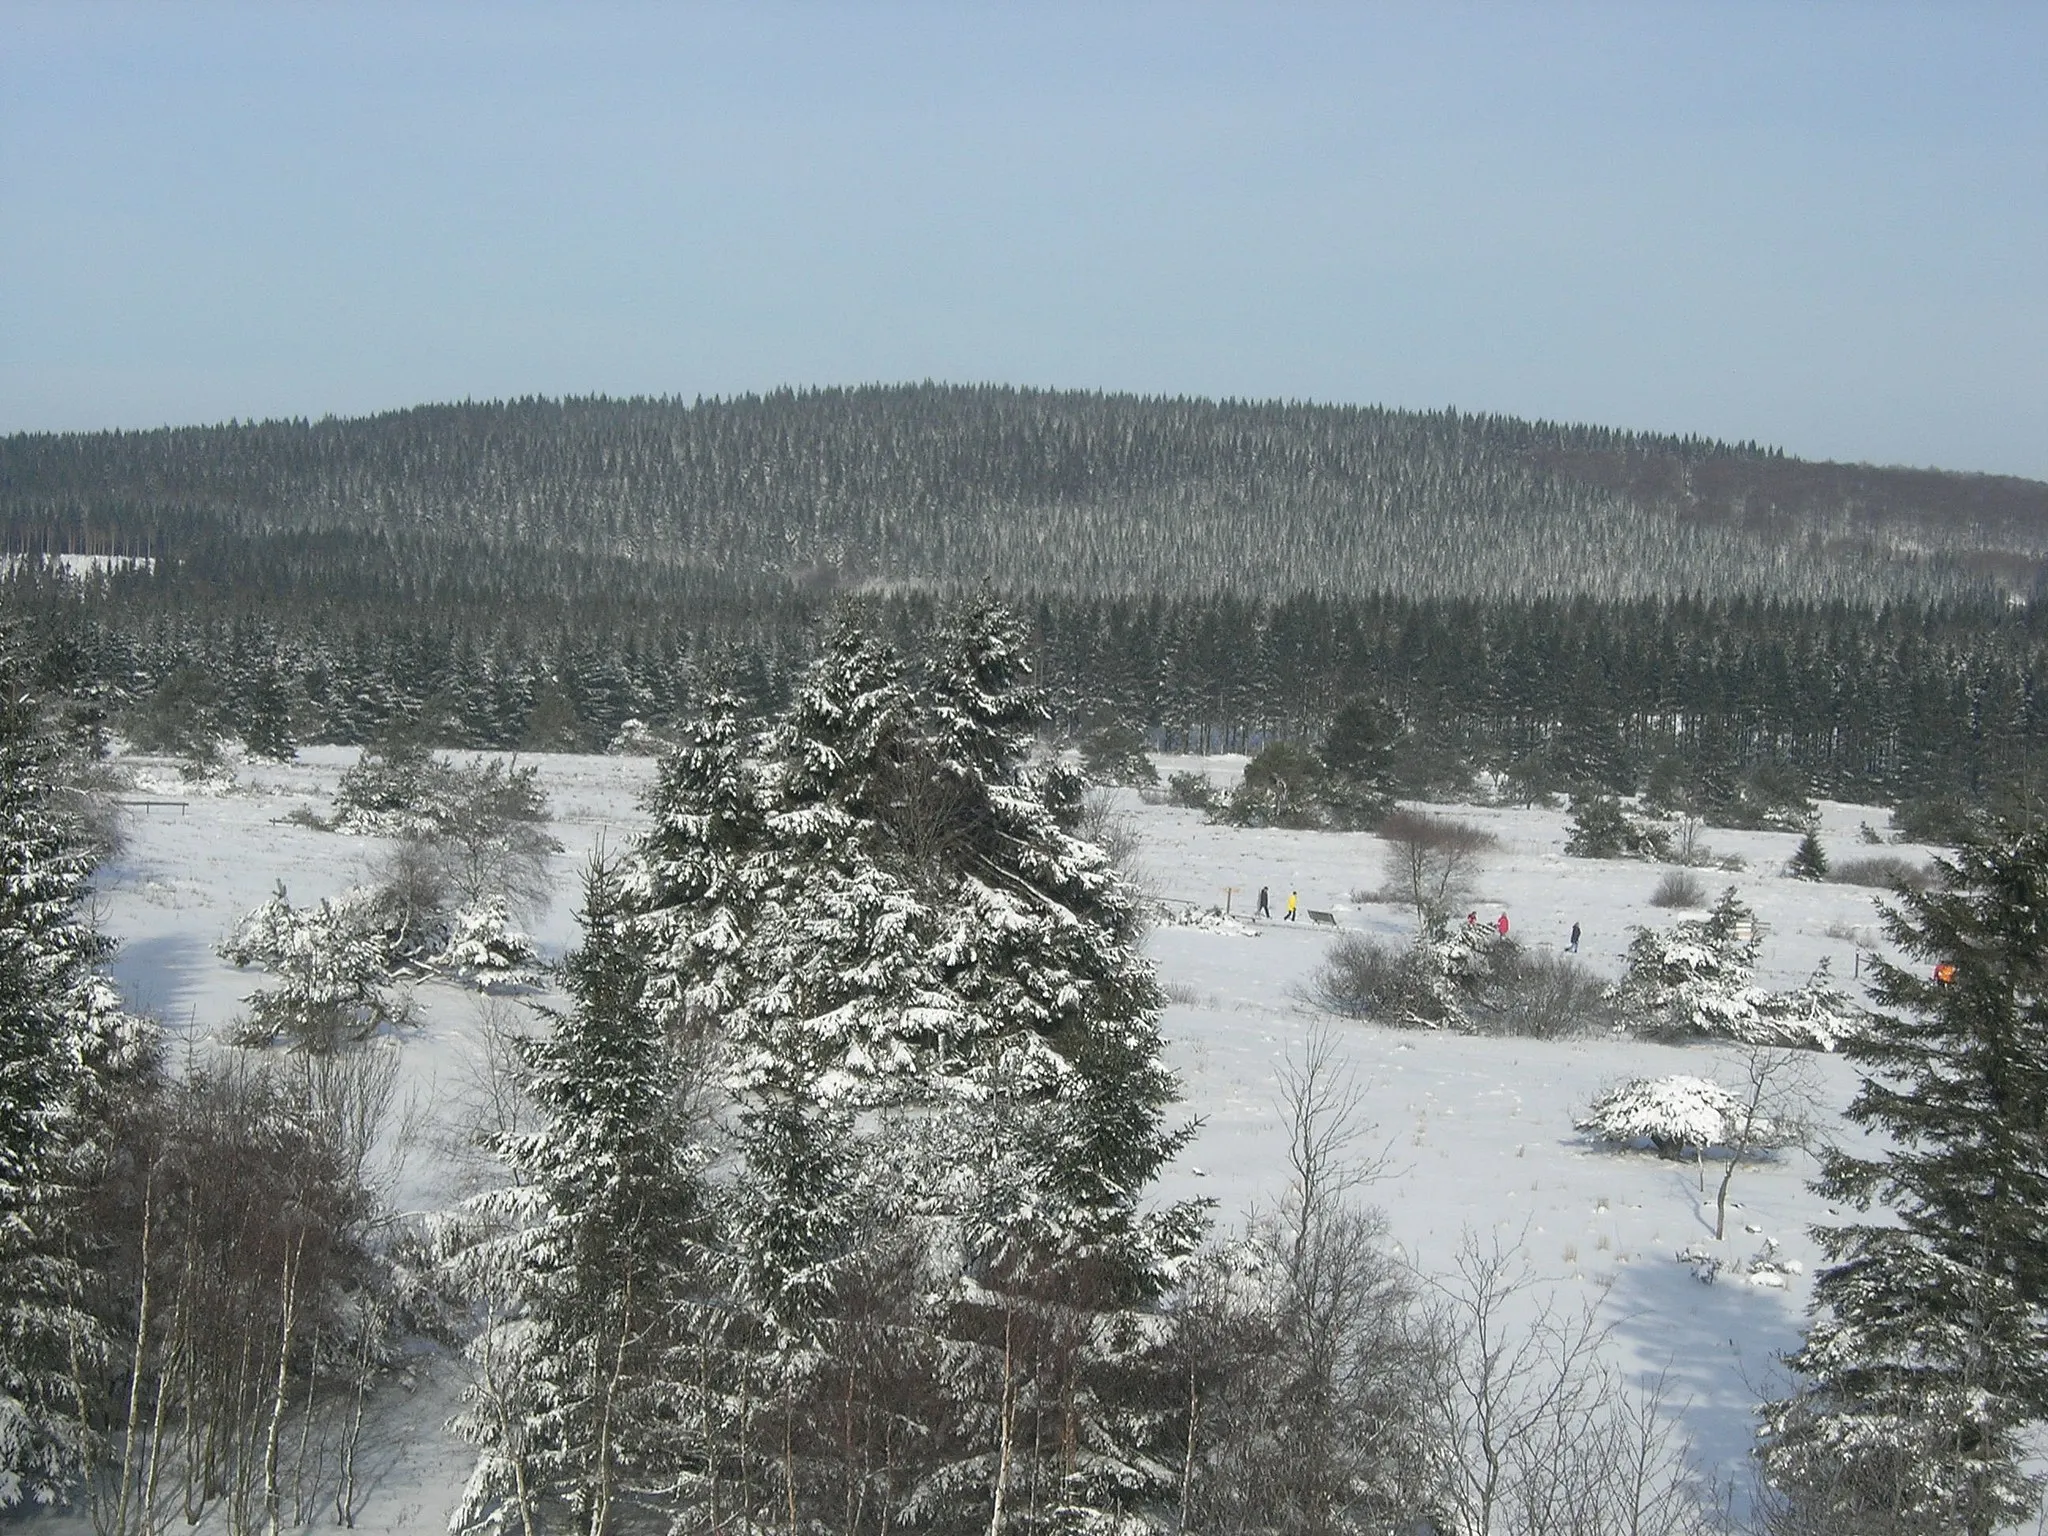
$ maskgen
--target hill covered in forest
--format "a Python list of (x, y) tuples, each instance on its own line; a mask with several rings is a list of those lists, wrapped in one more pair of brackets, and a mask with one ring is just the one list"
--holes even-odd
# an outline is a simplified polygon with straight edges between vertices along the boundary
[(2048, 484), (2005, 477), (1808, 462), (1761, 447), (1466, 414), (924, 385), (793, 392), (711, 401), (579, 399), (426, 406), (367, 418), (0, 438), (0, 509), (7, 552), (132, 550), (209, 568), (210, 577), (332, 590), (337, 581), (462, 586), (480, 561), (526, 571), (517, 586), (557, 596), (647, 588), (678, 598), (769, 587), (804, 591), (941, 587), (988, 580), (1004, 591), (1096, 595), (1634, 599), (1683, 596), (1874, 602), (2032, 591), (2048, 563)]

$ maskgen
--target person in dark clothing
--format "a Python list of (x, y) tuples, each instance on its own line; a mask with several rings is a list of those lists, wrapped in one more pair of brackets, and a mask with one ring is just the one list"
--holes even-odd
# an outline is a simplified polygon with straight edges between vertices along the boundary
[(1255, 916), (1270, 918), (1271, 914), (1269, 900), (1269, 888), (1262, 885), (1259, 889), (1255, 911)]
[(1581, 928), (1579, 923), (1574, 922), (1570, 931), (1570, 936), (1567, 953), (1578, 953), (1581, 936)]

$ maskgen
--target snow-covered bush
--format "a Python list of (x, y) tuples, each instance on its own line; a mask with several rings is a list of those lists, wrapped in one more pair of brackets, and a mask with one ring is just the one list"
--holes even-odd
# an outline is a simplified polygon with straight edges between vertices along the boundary
[(332, 825), (338, 830), (369, 835), (395, 835), (406, 832), (426, 833), (433, 829), (429, 808), (445, 796), (451, 770), (423, 743), (406, 740), (391, 740), (366, 748), (355, 763), (343, 772), (338, 785)]
[(395, 839), (378, 873), (377, 888), (398, 959), (420, 960), (446, 942), (452, 907), (501, 898), (511, 913), (530, 917), (546, 909), (552, 898), (552, 858), (562, 846), (546, 829), (547, 806), (536, 769), (493, 759), (460, 764), (444, 762), (423, 746), (401, 740), (370, 749), (342, 776), (331, 826), (338, 830)]
[(543, 963), (530, 938), (512, 927), (503, 897), (491, 897), (478, 904), (460, 909), (450, 919), (447, 943), (426, 961), (429, 967), (437, 972), (475, 984), (481, 990), (532, 985), (539, 977)]
[(293, 908), (281, 883), (270, 899), (248, 915), (216, 952), (238, 967), (260, 966), (276, 977), (276, 984), (250, 994), (245, 1038), (254, 1043), (286, 1038), (313, 1049), (328, 1050), (346, 1041), (367, 1038), (383, 1026), (400, 1021), (406, 1013), (388, 997), (389, 949), (371, 893), (357, 889), (307, 908)]
[(657, 757), (671, 745), (668, 738), (638, 717), (624, 720), (606, 750), (610, 755)]
[(1612, 1012), (1602, 987), (1589, 972), (1569, 958), (1531, 953), (1489, 924), (1459, 921), (1438, 926), (1418, 942), (1396, 946), (1363, 934), (1345, 934), (1334, 943), (1306, 990), (1309, 1001), (1334, 1012), (1402, 1027), (1446, 1029), (1458, 1032), (1556, 1038), (1586, 1033), (1610, 1025)]
[(477, 759), (465, 764), (444, 761), (423, 745), (390, 743), (366, 750), (356, 764), (345, 770), (338, 785), (333, 823), (337, 830), (366, 835), (411, 836), (439, 842), (467, 843), (502, 839), (519, 826), (543, 826), (549, 817), (546, 796), (539, 783), (537, 766), (509, 764), (501, 758)]
[(1164, 926), (1198, 929), (1233, 936), (1257, 938), (1260, 934), (1258, 926), (1244, 918), (1223, 912), (1220, 908), (1179, 902), (1155, 901), (1148, 906), (1155, 923)]
[(281, 1037), (323, 1048), (340, 1041), (361, 1038), (406, 1015), (385, 993), (397, 973), (435, 972), (488, 989), (531, 985), (545, 966), (529, 938), (513, 928), (504, 898), (491, 896), (420, 926), (386, 888), (354, 888), (309, 908), (293, 907), (281, 883), (271, 897), (244, 918), (216, 951), (238, 967), (258, 966), (279, 978), (277, 985), (251, 995), (250, 1039), (267, 1041)]
[[(1744, 1105), (1731, 1092), (1709, 1079), (1688, 1075), (1632, 1079), (1595, 1097), (1586, 1115), (1575, 1122), (1576, 1128), (1606, 1142), (1628, 1145), (1648, 1142), (1662, 1157), (1677, 1159), (1689, 1149), (1702, 1152), (1725, 1145), (1741, 1134)], [(1769, 1139), (1769, 1125), (1752, 1126), (1751, 1144), (1760, 1144)]]
[(1760, 994), (1756, 999), (1757, 1019), (1747, 1040), (1751, 1043), (1833, 1051), (1843, 1042), (1865, 1032), (1869, 1016), (1832, 978), (1830, 962), (1824, 957), (1806, 982), (1790, 991)]
[(1624, 1028), (1646, 1038), (1669, 1040), (1717, 1038), (1745, 1044), (1778, 1045), (1827, 1050), (1860, 1029), (1863, 1013), (1831, 980), (1825, 960), (1805, 985), (1786, 993), (1772, 993), (1751, 984), (1759, 947), (1754, 915), (1730, 887), (1706, 917), (1682, 921), (1669, 930), (1638, 928), (1613, 998)]
[(1609, 859), (1628, 858), (1663, 860), (1670, 856), (1669, 838), (1665, 830), (1635, 815), (1613, 796), (1595, 794), (1572, 797), (1570, 815), (1572, 826), (1564, 851), (1572, 857)]

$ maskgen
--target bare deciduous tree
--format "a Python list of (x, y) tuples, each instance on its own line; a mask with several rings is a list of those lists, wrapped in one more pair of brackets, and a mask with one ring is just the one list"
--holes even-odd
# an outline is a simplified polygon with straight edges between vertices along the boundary
[(1481, 1242), (1469, 1233), (1458, 1255), (1455, 1278), (1438, 1286), (1433, 1406), (1440, 1454), (1441, 1527), (1469, 1536), (1527, 1536), (1551, 1532), (1654, 1532), (1702, 1536), (1712, 1527), (1712, 1509), (1664, 1410), (1662, 1383), (1634, 1390), (1604, 1359), (1605, 1333), (1591, 1308), (1574, 1312), (1538, 1298), (1519, 1245)]
[(1254, 1220), (1242, 1244), (1213, 1256), (1186, 1293), (1178, 1319), (1186, 1431), (1180, 1501), (1184, 1528), (1297, 1531), (1320, 1536), (1411, 1518), (1428, 1504), (1429, 1457), (1424, 1416), (1430, 1345), (1408, 1272), (1386, 1249), (1383, 1217), (1359, 1198), (1384, 1165), (1360, 1149), (1372, 1130), (1363, 1115), (1361, 1090), (1341, 1057), (1335, 1032), (1319, 1027), (1280, 1070), (1281, 1108), (1288, 1124), (1291, 1188), (1277, 1212)]
[(390, 1315), (370, 1241), (389, 1209), (378, 1193), (390, 1149), (396, 1072), (392, 1054), (370, 1046), (275, 1062), (238, 1056), (192, 1068), (142, 1104), (128, 1130), (130, 1174), (115, 1177), (101, 1190), (100, 1230), (109, 1250), (109, 1305), (126, 1314), (119, 1381), (103, 1394), (99, 1435), (109, 1454), (86, 1490), (98, 1528), (108, 1536), (155, 1532), (174, 1520), (219, 1519), (236, 1534), (302, 1525), (324, 1504), (348, 1522), (358, 1502), (352, 1468), (371, 1380), (384, 1363)]
[(1808, 1053), (1762, 1045), (1750, 1045), (1739, 1057), (1743, 1086), (1736, 1094), (1736, 1109), (1729, 1114), (1724, 1143), (1727, 1155), (1716, 1196), (1715, 1239), (1725, 1239), (1728, 1196), (1738, 1168), (1756, 1151), (1804, 1145), (1811, 1139), (1817, 1093)]
[(1430, 930), (1469, 898), (1487, 853), (1498, 846), (1498, 839), (1485, 829), (1450, 818), (1402, 807), (1383, 819), (1377, 834), (1387, 846), (1385, 871), (1388, 888), (1416, 911), (1419, 928)]

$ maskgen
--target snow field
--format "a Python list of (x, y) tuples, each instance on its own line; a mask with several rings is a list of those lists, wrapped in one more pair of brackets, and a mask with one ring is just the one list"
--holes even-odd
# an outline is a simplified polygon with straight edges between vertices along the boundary
[[(1739, 1478), (1751, 1434), (1751, 1408), (1770, 1383), (1775, 1354), (1794, 1345), (1817, 1255), (1806, 1229), (1829, 1214), (1805, 1186), (1814, 1164), (1802, 1151), (1745, 1166), (1733, 1183), (1728, 1241), (1711, 1239), (1716, 1165), (1697, 1167), (1595, 1146), (1572, 1127), (1595, 1093), (1627, 1077), (1688, 1073), (1740, 1083), (1739, 1070), (1714, 1051), (1606, 1039), (1550, 1042), (1415, 1033), (1317, 1017), (1300, 996), (1335, 934), (1302, 921), (1155, 927), (1146, 944), (1171, 997), (1164, 1028), (1197, 1135), (1162, 1181), (1161, 1198), (1200, 1195), (1215, 1201), (1219, 1236), (1284, 1198), (1287, 1162), (1276, 1072), (1320, 1028), (1328, 1029), (1372, 1126), (1359, 1148), (1385, 1165), (1366, 1197), (1387, 1212), (1388, 1238), (1425, 1276), (1449, 1277), (1461, 1243), (1517, 1245), (1536, 1281), (1518, 1302), (1529, 1320), (1544, 1306), (1597, 1306), (1617, 1368), (1663, 1379), (1703, 1464)], [(163, 764), (136, 758), (137, 798), (186, 802), (130, 810), (127, 846), (99, 878), (102, 925), (122, 943), (111, 969), (126, 998), (195, 1050), (218, 1046), (260, 974), (235, 971), (212, 948), (281, 881), (300, 906), (367, 880), (381, 840), (320, 831), (282, 819), (301, 805), (324, 815), (355, 748), (309, 748), (293, 764), (236, 763), (231, 783), (198, 791)], [(1404, 907), (1352, 899), (1382, 884), (1380, 843), (1369, 835), (1213, 827), (1196, 813), (1116, 793), (1139, 833), (1144, 877), (1158, 897), (1182, 903), (1250, 912), (1261, 883), (1280, 912), (1289, 889), (1348, 928), (1405, 941), (1414, 919)], [(1501, 840), (1480, 877), (1479, 917), (1506, 912), (1523, 943), (1562, 948), (1574, 920), (1583, 926), (1582, 961), (1602, 976), (1616, 976), (1634, 924), (1665, 926), (1686, 915), (1650, 906), (1660, 866), (1565, 858), (1563, 811), (1476, 806), (1434, 809), (1483, 825)], [(1825, 956), (1844, 983), (1879, 937), (1872, 891), (1783, 878), (1797, 834), (1707, 831), (1714, 854), (1742, 858), (1741, 872), (1701, 871), (1709, 897), (1733, 883), (1764, 929), (1758, 984), (1791, 987)], [(643, 758), (536, 755), (560, 840), (555, 905), (529, 930), (550, 957), (574, 943), (579, 870), (593, 849), (623, 850), (639, 833), (653, 762)], [(458, 1495), (470, 1453), (437, 1427), (453, 1403), (454, 1365), (423, 1359), (416, 1390), (392, 1408), (383, 1482), (359, 1529), (440, 1528)], [(410, 1093), (445, 1129), (474, 1082), (487, 1007), (475, 993), (435, 980), (414, 989), (420, 1026), (397, 1037)], [(401, 1206), (427, 1210), (454, 1199), (471, 1169), (424, 1138), (396, 1187)], [(1822, 837), (1831, 858), (1856, 857), (1859, 822), (1884, 827), (1885, 812), (1833, 804), (1822, 806)], [(1837, 1117), (1855, 1078), (1838, 1057), (1811, 1060), (1826, 1134), (1853, 1134)], [(1159, 771), (1205, 771), (1221, 786), (1234, 782), (1244, 758), (1167, 758)], [(1678, 1252), (1698, 1244), (1725, 1264), (1718, 1284), (1702, 1284)], [(1785, 1266), (1752, 1282), (1744, 1266), (1769, 1238)]]

